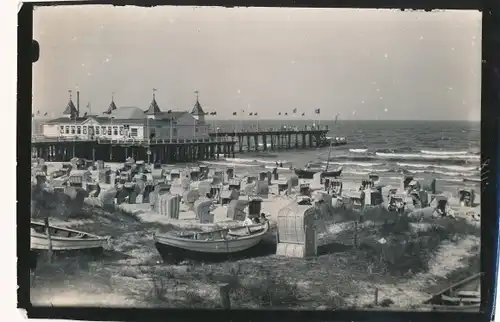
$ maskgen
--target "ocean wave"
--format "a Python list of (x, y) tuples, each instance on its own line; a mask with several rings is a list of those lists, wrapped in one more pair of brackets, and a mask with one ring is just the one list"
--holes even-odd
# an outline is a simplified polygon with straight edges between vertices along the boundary
[(447, 176), (466, 177), (473, 177), (477, 174), (468, 172), (469, 173), (460, 172), (448, 171), (444, 171), (433, 169), (431, 169), (425, 170), (410, 170), (411, 173), (422, 173), (437, 174)]
[(201, 163), (207, 164), (224, 166), (229, 167), (256, 167), (256, 165), (250, 164), (225, 162), (223, 161), (201, 161)]
[(461, 172), (468, 172), (478, 170), (478, 167), (474, 166), (467, 166), (449, 165), (429, 164), (409, 163), (405, 163), (397, 162), (397, 165), (402, 167), (409, 168), (407, 167), (414, 168), (440, 168)]
[(414, 154), (392, 153), (388, 153), (376, 152), (375, 155), (379, 157), (384, 158), (396, 160), (398, 159), (402, 160), (407, 159), (413, 159), (415, 160), (420, 159), (443, 160), (475, 160), (480, 161), (480, 155), (448, 155), (426, 154)]
[(436, 151), (422, 150), (420, 151), (422, 154), (437, 155), (466, 155), (470, 152), (466, 151)]
[(289, 161), (285, 160), (270, 160), (256, 159), (236, 158), (225, 158), (224, 160), (228, 162), (239, 163), (255, 163), (272, 164), (276, 164), (276, 161), (283, 163), (287, 163)]
[(366, 167), (371, 167), (383, 165), (385, 163), (369, 162), (363, 162), (345, 161), (346, 162), (333, 161), (327, 162), (329, 161), (324, 161), (321, 163), (326, 164), (345, 165), (351, 166)]
[(356, 153), (365, 153), (369, 150), (367, 149), (349, 149), (349, 152)]

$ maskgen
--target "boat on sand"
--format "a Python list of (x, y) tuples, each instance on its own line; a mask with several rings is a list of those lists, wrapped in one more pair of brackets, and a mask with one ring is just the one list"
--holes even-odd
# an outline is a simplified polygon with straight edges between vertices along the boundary
[[(50, 225), (49, 228), (51, 244), (52, 244), (52, 250), (56, 251), (79, 250), (101, 250), (108, 245), (109, 237), (103, 237), (80, 231)], [(49, 250), (49, 238), (46, 232), (46, 228), (44, 223), (42, 223), (31, 221), (31, 250)]]
[(207, 231), (172, 231), (159, 235), (154, 235), (155, 244), (164, 261), (174, 261), (186, 258), (214, 260), (225, 259), (230, 255), (244, 252), (252, 248), (258, 244), (269, 231), (269, 222), (265, 223), (245, 226), (218, 229)]
[(316, 170), (312, 169), (296, 169), (294, 170), (296, 175), (301, 179), (313, 179), (315, 173), (321, 172), (322, 177), (338, 177), (341, 175), (342, 171), (342, 167), (340, 167), (340, 168), (334, 171), (324, 171), (321, 169)]

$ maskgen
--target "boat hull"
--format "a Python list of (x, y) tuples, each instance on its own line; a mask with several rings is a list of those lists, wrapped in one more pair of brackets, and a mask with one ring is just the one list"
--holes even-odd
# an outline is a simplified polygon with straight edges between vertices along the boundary
[[(51, 238), (52, 244), (52, 250), (56, 251), (69, 250), (82, 250), (89, 249), (104, 248), (107, 244), (107, 239), (101, 240), (63, 240), (56, 238)], [(36, 250), (49, 250), (49, 245), (48, 238), (45, 236), (34, 236), (32, 233), (31, 240), (31, 249)]]
[(269, 232), (269, 225), (266, 228), (247, 236), (243, 236), (225, 240), (198, 240), (194, 239), (178, 238), (168, 235), (169, 234), (154, 236), (155, 246), (165, 262), (177, 262), (186, 259), (192, 259), (204, 261), (217, 261), (263, 255), (268, 255), (276, 251), (276, 240), (268, 238)]
[[(312, 171), (300, 169), (295, 169), (295, 174), (301, 179), (312, 179), (314, 178), (314, 174), (322, 171)], [(340, 170), (334, 171), (322, 172), (322, 177), (338, 177), (342, 174), (342, 169)]]
[(155, 242), (155, 246), (164, 263), (177, 263), (186, 260), (190, 260), (202, 262), (218, 262), (236, 260), (271, 255), (276, 253), (276, 242), (266, 239), (262, 239), (255, 245), (242, 251), (230, 253), (209, 253), (189, 250), (171, 246), (157, 242)]
[[(80, 250), (103, 249), (108, 245), (108, 238), (94, 235), (87, 233), (70, 229), (50, 225), (52, 250), (55, 251)], [(31, 225), (32, 230), (31, 233), (31, 250), (49, 250), (49, 240), (48, 236), (45, 232), (45, 226), (41, 223), (32, 222)]]

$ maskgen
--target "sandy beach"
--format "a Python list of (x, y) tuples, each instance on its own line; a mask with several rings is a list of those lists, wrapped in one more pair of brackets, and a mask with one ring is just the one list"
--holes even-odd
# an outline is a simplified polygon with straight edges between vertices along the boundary
[[(439, 289), (479, 271), (479, 221), (470, 217), (471, 208), (460, 207), (454, 192), (459, 186), (444, 192), (450, 196), (450, 204), (456, 217), (431, 220), (426, 223), (410, 224), (413, 231), (419, 231), (417, 226), (441, 227), (433, 230), (425, 227), (417, 233), (405, 235), (420, 246), (419, 254), (403, 254), (398, 258), (389, 258), (370, 250), (355, 247), (354, 240), (390, 238), (390, 234), (382, 236), (380, 227), (387, 223), (375, 210), (366, 215), (366, 221), (355, 229), (353, 221), (342, 210), (338, 210), (334, 217), (322, 222), (318, 229), (318, 257), (308, 259), (279, 257), (270, 250), (251, 258), (245, 258), (219, 263), (206, 263), (187, 260), (176, 265), (164, 264), (154, 245), (153, 236), (174, 229), (179, 230), (196, 228), (209, 230), (216, 226), (235, 225), (239, 223), (227, 219), (227, 206), (219, 206), (213, 211), (215, 224), (198, 224), (194, 213), (181, 203), (179, 219), (170, 219), (151, 210), (149, 204), (124, 204), (117, 206), (114, 212), (107, 212), (95, 206), (97, 201), (87, 197), (83, 212), (65, 220), (51, 219), (51, 224), (111, 237), (109, 249), (97, 258), (84, 255), (60, 256), (50, 264), (42, 260), (37, 267), (35, 282), (31, 290), (32, 304), (129, 306), (140, 307), (220, 307), (220, 286), (224, 284), (239, 285), (231, 294), (231, 307), (270, 307), (318, 309), (359, 308), (373, 307), (375, 288), (378, 294), (378, 301), (405, 309), (415, 308)], [(270, 185), (270, 195), (262, 201), (262, 211), (267, 214), (273, 228), (280, 209), (293, 202), (295, 196), (277, 196), (276, 185)], [(360, 181), (343, 179), (344, 190), (358, 188)], [(256, 170), (235, 167), (235, 174), (242, 177)], [(279, 169), (280, 181), (293, 175), (289, 169)], [(63, 166), (59, 163), (48, 163), (48, 174)], [(384, 178), (386, 184), (397, 186), (398, 181)], [(116, 170), (121, 164), (105, 164)], [(160, 170), (154, 169), (153, 176), (158, 178)], [(111, 187), (100, 185), (103, 190)], [(221, 168), (221, 164), (211, 166)]]

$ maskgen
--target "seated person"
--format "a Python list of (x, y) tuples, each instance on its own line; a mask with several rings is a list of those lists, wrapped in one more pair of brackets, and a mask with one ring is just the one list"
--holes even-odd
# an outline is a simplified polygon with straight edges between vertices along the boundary
[(253, 225), (253, 220), (251, 219), (249, 214), (247, 214), (245, 220), (244, 219), (243, 223), (245, 226), (252, 225)]

